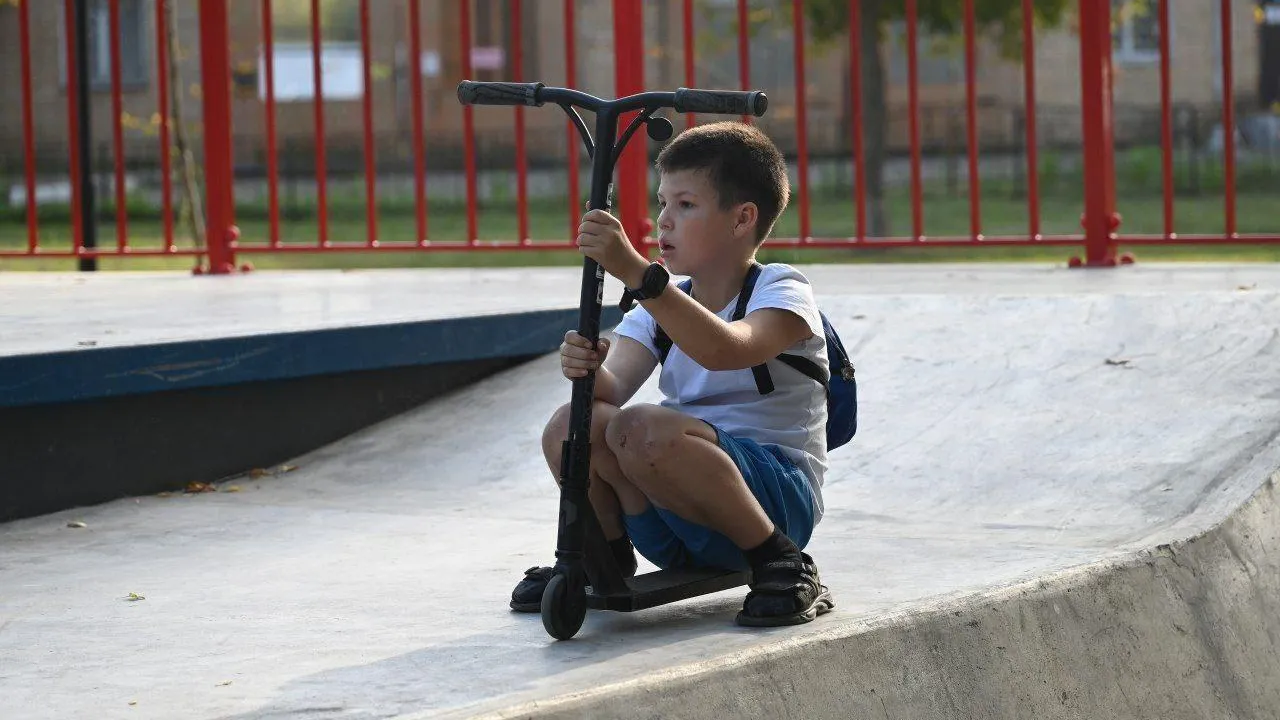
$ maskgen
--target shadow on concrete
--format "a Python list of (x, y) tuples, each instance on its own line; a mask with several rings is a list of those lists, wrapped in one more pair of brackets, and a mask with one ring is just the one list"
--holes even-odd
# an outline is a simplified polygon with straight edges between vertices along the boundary
[[(503, 698), (503, 706), (561, 675), (578, 672), (584, 660), (598, 665), (630, 655), (647, 654), (719, 634), (758, 634), (762, 639), (795, 629), (750, 630), (732, 625), (732, 619), (741, 606), (743, 594), (729, 591), (706, 602), (678, 607), (681, 614), (658, 625), (635, 614), (591, 612), (576, 638), (558, 643), (545, 634), (538, 614), (519, 615), (514, 633), (482, 633), (463, 637), (444, 646), (428, 647), (366, 664), (341, 667), (297, 678), (283, 685), (272, 702), (251, 711), (222, 717), (218, 720), (261, 720), (339, 716), (356, 720), (393, 717), (408, 713), (457, 712)], [(501, 667), (502, 682), (487, 682)], [(642, 675), (639, 671), (634, 675), (612, 678), (620, 682)]]

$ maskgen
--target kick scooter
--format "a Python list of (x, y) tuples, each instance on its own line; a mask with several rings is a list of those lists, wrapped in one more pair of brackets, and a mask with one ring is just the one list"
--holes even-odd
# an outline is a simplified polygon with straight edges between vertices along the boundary
[[(562, 446), (561, 486), (556, 563), (541, 602), (541, 617), (547, 633), (559, 640), (571, 639), (580, 629), (588, 608), (631, 612), (748, 584), (751, 574), (746, 571), (668, 569), (624, 579), (607, 543), (588, 497), (590, 446), (595, 376), (594, 372), (573, 380), (568, 435)], [(560, 105), (577, 128), (592, 162), (589, 209), (609, 209), (615, 162), (639, 125), (645, 123), (648, 136), (657, 141), (667, 141), (674, 133), (670, 121), (653, 113), (667, 107), (679, 112), (763, 116), (769, 101), (760, 91), (719, 91), (681, 88), (673, 92), (645, 92), (609, 101), (582, 92), (535, 83), (487, 82), (461, 81), (456, 94), (463, 105)], [(605, 270), (593, 259), (584, 258), (581, 286), (578, 333), (594, 344), (598, 340)], [(616, 143), (618, 119), (622, 114), (639, 111)], [(595, 139), (577, 111), (579, 107), (595, 114)]]

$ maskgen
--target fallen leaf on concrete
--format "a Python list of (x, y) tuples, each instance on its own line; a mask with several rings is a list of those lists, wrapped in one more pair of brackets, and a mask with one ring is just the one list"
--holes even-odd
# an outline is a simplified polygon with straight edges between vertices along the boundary
[(205, 482), (196, 481), (189, 483), (186, 487), (185, 492), (189, 494), (209, 492), (217, 492), (217, 487)]
[(248, 476), (252, 479), (258, 479), (270, 476), (277, 476), (297, 470), (297, 466), (284, 464), (270, 470), (262, 468), (255, 468), (249, 471)]
[(1131, 361), (1127, 359), (1111, 359), (1109, 358), (1105, 360), (1106, 365), (1114, 366), (1129, 367)]
[(132, 602), (136, 601), (145, 600), (145, 596), (143, 596), (134, 592), (130, 592), (125, 599)]
[(853, 315), (853, 319), (857, 320), (864, 319), (868, 316), (863, 314)]
[(228, 686), (233, 683), (232, 679), (227, 681), (216, 684), (220, 687), (224, 686)]
[(1257, 285), (1255, 281), (1255, 283), (1248, 285), (1241, 285), (1237, 287), (1237, 290), (1242, 291), (1249, 291), (1255, 289)]
[(137, 701), (130, 701), (128, 704), (131, 706), (135, 706), (138, 704)]
[(240, 492), (241, 490), (240, 486), (232, 485), (227, 487), (222, 491), (231, 493)]
[(72, 521), (67, 523), (67, 528), (87, 528), (87, 526), (84, 522), (80, 521)]

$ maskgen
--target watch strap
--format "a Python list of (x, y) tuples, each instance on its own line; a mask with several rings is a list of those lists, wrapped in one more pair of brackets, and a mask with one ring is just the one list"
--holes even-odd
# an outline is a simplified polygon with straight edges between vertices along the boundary
[[(664, 290), (670, 279), (669, 273), (658, 263), (652, 262), (646, 270), (642, 279), (640, 288), (635, 289), (625, 288), (619, 307), (625, 312), (630, 311), (634, 305), (636, 300), (643, 300), (658, 296)], [(647, 288), (652, 283), (657, 287)], [(652, 290), (653, 294), (649, 294), (646, 290)]]

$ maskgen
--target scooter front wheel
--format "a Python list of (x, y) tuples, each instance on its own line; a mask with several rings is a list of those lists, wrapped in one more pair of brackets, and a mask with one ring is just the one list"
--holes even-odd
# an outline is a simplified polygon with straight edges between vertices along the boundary
[(572, 583), (566, 575), (557, 572), (550, 580), (544, 591), (541, 604), (541, 614), (544, 627), (551, 636), (559, 640), (566, 640), (572, 638), (582, 626), (587, 611), (586, 592), (585, 585)]

